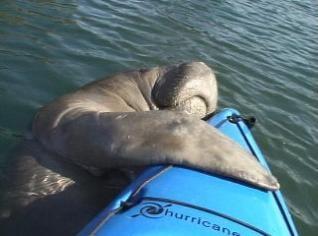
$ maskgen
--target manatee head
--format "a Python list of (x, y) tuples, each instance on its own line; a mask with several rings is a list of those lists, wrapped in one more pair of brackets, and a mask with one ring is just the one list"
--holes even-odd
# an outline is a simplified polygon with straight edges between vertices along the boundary
[(189, 62), (163, 68), (159, 76), (154, 85), (152, 92), (152, 96), (155, 103), (160, 109), (175, 110), (185, 111), (186, 113), (195, 115), (201, 118), (216, 110), (218, 97), (216, 77), (210, 67), (208, 67), (204, 62)]

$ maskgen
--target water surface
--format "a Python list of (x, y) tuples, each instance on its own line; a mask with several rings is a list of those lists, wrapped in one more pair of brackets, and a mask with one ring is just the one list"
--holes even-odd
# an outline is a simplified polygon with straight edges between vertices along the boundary
[(274, 174), (279, 178), (283, 192), (301, 235), (316, 235), (318, 230), (318, 161), (317, 157), (318, 131), (317, 123), (318, 119), (318, 4), (315, 0), (257, 1), (215, 1), (205, 0), (177, 1), (160, 0), (144, 1), (138, 0), (128, 1), (110, 0), (78, 1), (66, 0), (10, 1), (2, 0), (0, 8), (0, 165), (4, 167), (8, 154), (28, 128), (31, 120), (37, 109), (59, 95), (73, 90), (86, 83), (109, 74), (130, 69), (194, 60), (203, 60), (215, 70), (219, 82), (220, 98), (220, 107), (235, 107), (245, 114), (254, 114), (259, 120), (254, 132), (255, 136), (266, 156)]

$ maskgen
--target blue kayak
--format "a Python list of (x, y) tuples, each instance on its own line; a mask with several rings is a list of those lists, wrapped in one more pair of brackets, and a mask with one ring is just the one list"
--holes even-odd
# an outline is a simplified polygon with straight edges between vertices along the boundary
[[(275, 235), (279, 236), (298, 235), (280, 191), (268, 191), (225, 177), (180, 167), (168, 166), (155, 166), (148, 169), (129, 186), (105, 209), (97, 216), (81, 231), (78, 235), (99, 235), (103, 236), (110, 235), (139, 235), (203, 235), (233, 236), (266, 235)], [(267, 164), (250, 131), (249, 126), (235, 109), (225, 109), (211, 118), (207, 122), (215, 127), (238, 143), (244, 148), (253, 154), (264, 167), (268, 168)]]

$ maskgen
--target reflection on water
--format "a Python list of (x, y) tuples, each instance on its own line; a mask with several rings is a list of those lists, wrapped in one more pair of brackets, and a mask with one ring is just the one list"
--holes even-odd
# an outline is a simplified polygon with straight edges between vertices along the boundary
[(124, 2), (116, 0), (106, 1), (2, 1), (0, 8), (0, 94), (1, 101), (0, 112), (0, 138), (1, 158), (0, 163), (4, 164), (8, 152), (19, 140), (18, 136), (24, 133), (36, 110), (51, 99), (74, 89), (85, 83), (108, 74), (129, 69), (193, 60), (203, 60), (213, 67), (218, 77), (220, 89), (220, 106), (235, 107), (242, 112), (255, 115), (259, 121), (255, 129), (255, 135), (268, 159), (273, 171), (282, 183), (283, 192), (292, 211), (300, 232), (304, 235), (314, 235), (317, 230), (318, 188), (318, 161), (316, 157), (318, 138), (318, 127), (316, 123), (318, 119), (318, 52), (317, 39), (318, 33), (317, 2), (313, 0), (297, 1), (238, 1), (154, 1), (142, 1), (136, 0)]

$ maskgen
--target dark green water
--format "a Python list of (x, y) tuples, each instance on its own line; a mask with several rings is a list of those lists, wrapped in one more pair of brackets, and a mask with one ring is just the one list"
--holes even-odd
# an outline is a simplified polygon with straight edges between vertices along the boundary
[(235, 107), (243, 113), (255, 115), (259, 120), (254, 133), (270, 164), (273, 172), (280, 180), (283, 192), (301, 235), (317, 235), (318, 229), (318, 125), (318, 4), (316, 0), (280, 1), (222, 1), (218, 0), (166, 1), (122, 1), (118, 0), (106, 1), (52, 1), (48, 0), (28, 1), (12, 1), (0, 0), (0, 162), (3, 169), (8, 154), (26, 130), (37, 109), (49, 101), (88, 82), (105, 75), (129, 69), (194, 60), (203, 60), (215, 70), (219, 82), (220, 98), (220, 107)]

